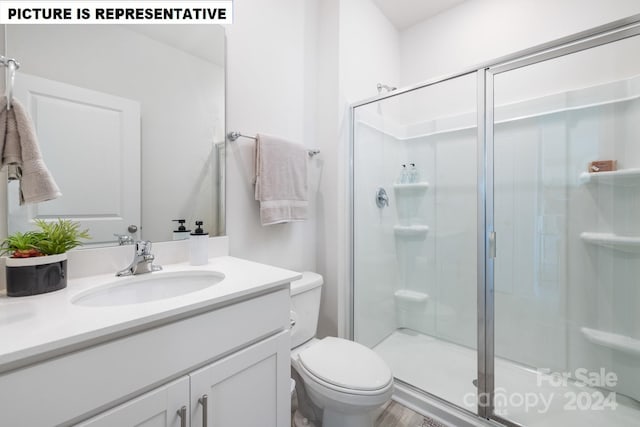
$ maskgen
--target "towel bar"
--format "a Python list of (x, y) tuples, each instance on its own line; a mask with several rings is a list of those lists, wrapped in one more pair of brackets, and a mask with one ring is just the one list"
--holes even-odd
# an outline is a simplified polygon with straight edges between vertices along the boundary
[[(226, 135), (230, 141), (234, 141), (241, 137), (247, 138), (250, 139), (257, 140), (257, 138), (252, 136), (244, 135), (239, 132), (230, 132)], [(309, 157), (313, 157), (321, 152), (320, 151), (319, 149), (308, 149), (307, 152), (309, 156)]]

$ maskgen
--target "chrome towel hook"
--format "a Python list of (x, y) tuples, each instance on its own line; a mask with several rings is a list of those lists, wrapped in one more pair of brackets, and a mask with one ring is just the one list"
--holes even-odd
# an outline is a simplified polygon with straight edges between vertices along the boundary
[(9, 71), (9, 81), (7, 85), (7, 110), (10, 110), (12, 105), (14, 85), (15, 83), (15, 73), (17, 68), (15, 61), (9, 59), (7, 67)]
[(8, 68), (8, 79), (6, 92), (7, 104), (7, 110), (11, 110), (11, 104), (13, 99), (13, 95), (15, 79), (16, 70), (20, 69), (20, 64), (15, 59), (2, 56), (0, 56), (0, 63)]

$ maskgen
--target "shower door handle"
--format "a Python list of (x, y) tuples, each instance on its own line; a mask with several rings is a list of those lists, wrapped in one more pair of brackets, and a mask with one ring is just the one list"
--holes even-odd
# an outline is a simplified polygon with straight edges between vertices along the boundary
[(489, 235), (489, 257), (493, 259), (494, 258), (496, 258), (496, 235), (495, 231), (491, 231)]

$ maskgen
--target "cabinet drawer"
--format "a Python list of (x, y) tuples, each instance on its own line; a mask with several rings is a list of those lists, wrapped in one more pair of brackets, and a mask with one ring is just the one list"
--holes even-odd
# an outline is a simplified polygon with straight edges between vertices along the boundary
[(283, 289), (278, 291), (134, 334), (0, 375), (0, 401), (3, 407), (2, 426), (36, 426), (69, 425), (121, 403), (168, 381), (287, 328), (289, 319), (289, 290)]

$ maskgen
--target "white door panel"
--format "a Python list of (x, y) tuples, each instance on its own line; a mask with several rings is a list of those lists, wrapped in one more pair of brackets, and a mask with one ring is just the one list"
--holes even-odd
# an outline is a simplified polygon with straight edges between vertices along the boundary
[(61, 190), (63, 196), (54, 200), (32, 205), (18, 206), (18, 183), (9, 184), (9, 231), (33, 229), (33, 219), (68, 218), (81, 223), (82, 228), (89, 228), (92, 239), (89, 243), (115, 242), (114, 233), (125, 233), (130, 224), (140, 225), (140, 104), (135, 101), (26, 74), (20, 72), (15, 85), (15, 97), (23, 103), (32, 117), (44, 160)]

